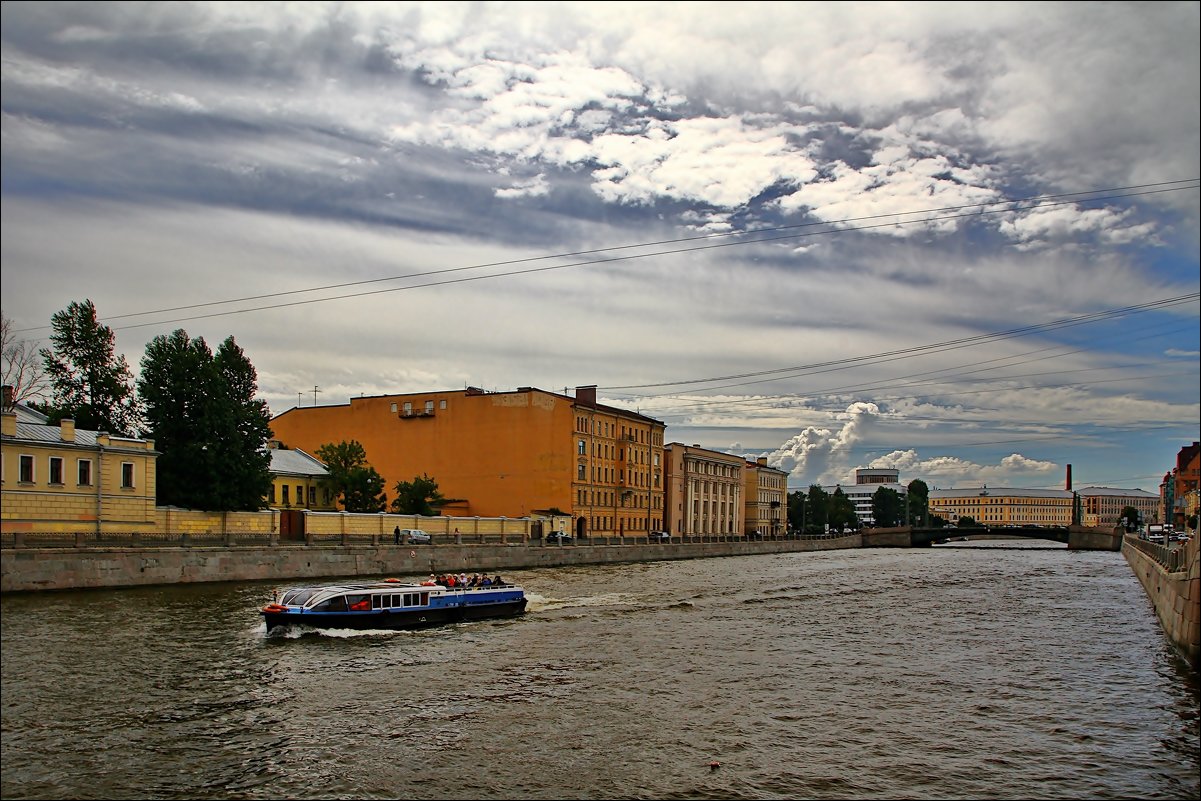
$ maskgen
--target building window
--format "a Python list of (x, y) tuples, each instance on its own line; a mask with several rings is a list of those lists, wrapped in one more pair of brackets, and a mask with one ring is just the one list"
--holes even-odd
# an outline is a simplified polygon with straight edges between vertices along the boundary
[(583, 481), (586, 480), (586, 465), (580, 463), (577, 467), (577, 480)]
[(316, 487), (310, 486), (308, 489), (308, 505), (311, 507), (316, 505)]
[(403, 415), (408, 416), (412, 414), (412, 402), (404, 402), (403, 407)]
[(35, 478), (34, 469), (34, 457), (31, 455), (21, 455), (19, 458), (19, 482), (24, 483), (33, 483)]
[(395, 413), (399, 410), (398, 409), (397, 403), (393, 402), (390, 405), (390, 409), (391, 413)]
[(281, 485), (282, 497), (282, 505), (286, 506), (290, 505), (290, 489), (289, 485)]
[(447, 402), (444, 398), (439, 401), (439, 409), (444, 410), (447, 408)]
[(92, 475), (91, 471), (92, 465), (91, 460), (85, 459), (79, 459), (77, 464), (78, 482), (79, 486), (92, 486)]
[(296, 502), (298, 506), (303, 505), (305, 497), (303, 487), (304, 486), (298, 485), (296, 487)]
[(577, 451), (578, 455), (587, 455), (586, 450), (586, 443), (584, 439), (580, 439), (578, 442)]
[(125, 489), (129, 489), (134, 487), (134, 464), (129, 462), (123, 462), (121, 465), (121, 487)]
[(273, 482), (269, 491), (269, 504), (275, 504), (276, 500), (276, 487)]
[(428, 414), (432, 414), (434, 411), (434, 402), (431, 400), (426, 400), (425, 403), (425, 412)]
[(48, 483), (54, 485), (61, 485), (64, 483), (63, 478), (63, 459), (60, 457), (49, 457), (49, 472)]

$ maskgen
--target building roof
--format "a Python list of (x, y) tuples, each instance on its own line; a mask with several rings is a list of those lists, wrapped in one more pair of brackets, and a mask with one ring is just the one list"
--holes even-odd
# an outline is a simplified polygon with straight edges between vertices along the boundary
[[(61, 427), (49, 424), (46, 416), (22, 404), (17, 404), (14, 409), (17, 417), (15, 435), (11, 440), (67, 447), (77, 447), (94, 449), (98, 447), (97, 436), (106, 433), (86, 429), (76, 428), (74, 432), (74, 439), (70, 441), (63, 441)], [(109, 435), (109, 447), (121, 448), (123, 443), (130, 443), (141, 447), (150, 440), (140, 438)]]
[(304, 451), (299, 449), (272, 448), (270, 452), (271, 456), (270, 472), (273, 474), (318, 477), (328, 477), (328, 470), (321, 462)]
[(1102, 496), (1107, 496), (1126, 497), (1158, 500), (1160, 495), (1139, 489), (1126, 489), (1102, 487), (1086, 487), (1077, 491), (1079, 495), (1091, 497)]
[(982, 487), (966, 489), (929, 489), (929, 499), (939, 498), (943, 499), (981, 497), (1020, 497), (1043, 498), (1073, 498), (1073, 492), (1065, 490), (1054, 490), (998, 487), (994, 488)]

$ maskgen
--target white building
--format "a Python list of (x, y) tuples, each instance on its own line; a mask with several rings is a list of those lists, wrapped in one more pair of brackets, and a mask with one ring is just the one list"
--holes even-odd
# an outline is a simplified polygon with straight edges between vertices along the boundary
[(872, 496), (882, 487), (896, 491), (901, 496), (902, 504), (907, 504), (907, 487), (899, 482), (899, 471), (895, 469), (881, 468), (856, 468), (855, 484), (849, 486), (835, 485), (823, 486), (823, 490), (832, 496), (837, 488), (851, 500), (856, 514), (861, 524), (868, 526), (874, 525), (874, 517), (872, 509)]

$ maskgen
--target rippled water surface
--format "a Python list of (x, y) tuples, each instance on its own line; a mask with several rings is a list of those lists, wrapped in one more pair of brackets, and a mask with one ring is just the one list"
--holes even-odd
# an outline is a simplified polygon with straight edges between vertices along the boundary
[(531, 603), (525, 616), (417, 632), (266, 636), (257, 613), (274, 585), (253, 583), (5, 596), (2, 600), (2, 798), (379, 798), (384, 799), (573, 798), (1197, 798), (1201, 791), (1197, 678), (1163, 636), (1148, 599), (1120, 554), (991, 543), (923, 550), (859, 550), (521, 571), (505, 575), (524, 584)]

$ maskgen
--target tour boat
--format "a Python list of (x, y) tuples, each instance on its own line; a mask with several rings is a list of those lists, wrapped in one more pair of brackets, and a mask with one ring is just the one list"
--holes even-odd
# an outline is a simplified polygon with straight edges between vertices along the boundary
[(448, 587), (431, 583), (406, 585), (395, 578), (376, 582), (290, 588), (261, 610), (268, 632), (278, 627), (298, 625), (322, 629), (396, 630), (421, 628), (465, 621), (516, 616), (524, 612), (527, 602), (522, 588), (507, 583), (478, 586), (462, 586)]

